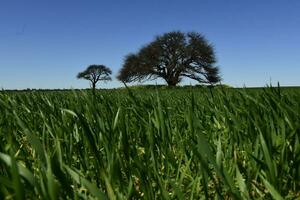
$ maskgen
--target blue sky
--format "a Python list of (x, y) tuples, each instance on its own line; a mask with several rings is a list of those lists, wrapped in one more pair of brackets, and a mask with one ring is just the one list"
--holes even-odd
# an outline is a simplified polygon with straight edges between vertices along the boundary
[[(210, 42), (214, 44), (218, 61), (224, 83), (234, 86), (264, 86), (271, 81), (274, 85), (278, 81), (283, 85), (300, 85), (300, 0), (294, 0), (205, 0), (185, 1), (169, 0), (126, 0), (121, 1), (111, 0), (103, 1), (97, 0), (0, 0), (0, 88), (11, 89), (38, 88), (85, 88), (89, 86), (87, 81), (76, 79), (76, 74), (84, 69), (90, 64), (104, 64), (111, 68), (115, 77), (121, 67), (125, 55), (131, 52), (136, 52), (140, 47), (149, 42), (157, 35), (174, 30), (189, 31), (195, 31), (203, 33)], [(114, 79), (110, 84), (99, 84), (99, 87), (117, 87), (122, 85)], [(185, 80), (184, 84), (190, 84), (190, 80)]]

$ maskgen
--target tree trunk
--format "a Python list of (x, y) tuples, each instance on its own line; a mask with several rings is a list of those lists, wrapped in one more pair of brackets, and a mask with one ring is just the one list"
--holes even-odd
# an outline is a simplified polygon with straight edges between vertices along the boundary
[(95, 96), (96, 90), (96, 82), (92, 82), (92, 91), (94, 96)]
[(170, 86), (176, 86), (178, 82), (178, 80), (166, 80), (166, 81), (169, 87)]
[(172, 82), (168, 82), (168, 86), (169, 86), (173, 87), (177, 85), (177, 84)]

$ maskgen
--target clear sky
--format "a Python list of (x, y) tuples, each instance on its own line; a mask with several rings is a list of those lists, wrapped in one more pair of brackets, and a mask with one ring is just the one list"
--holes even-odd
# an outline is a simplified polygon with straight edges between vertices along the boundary
[[(11, 89), (38, 88), (85, 88), (90, 86), (87, 81), (76, 79), (77, 72), (84, 70), (89, 64), (103, 64), (111, 68), (115, 77), (121, 67), (125, 55), (131, 52), (135, 52), (143, 45), (153, 40), (156, 35), (175, 30), (188, 31), (195, 31), (203, 33), (210, 42), (214, 44), (218, 61), (224, 83), (234, 86), (264, 86), (271, 81), (274, 85), (278, 81), (283, 85), (300, 85), (300, 0), (294, 0), (185, 0), (109, 0), (105, 1), (99, 0), (0, 0), (0, 88)], [(99, 84), (99, 87), (117, 87), (122, 85), (114, 78), (113, 82), (106, 84)], [(183, 83), (190, 84), (189, 79)]]

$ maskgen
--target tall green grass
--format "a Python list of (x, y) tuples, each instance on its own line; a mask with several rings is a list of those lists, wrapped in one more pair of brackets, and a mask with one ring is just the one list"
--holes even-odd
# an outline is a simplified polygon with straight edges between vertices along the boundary
[(0, 93), (0, 199), (185, 199), (300, 199), (300, 89), (289, 90), (271, 87), (259, 90), (233, 89), (182, 89), (138, 90), (130, 91), (122, 90), (100, 91), (94, 97), (88, 92), (50, 92)]

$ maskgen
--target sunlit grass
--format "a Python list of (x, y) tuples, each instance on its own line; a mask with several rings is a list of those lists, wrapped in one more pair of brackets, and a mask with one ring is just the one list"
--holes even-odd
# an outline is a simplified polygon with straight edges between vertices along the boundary
[(188, 88), (184, 89), (112, 90), (98, 92), (94, 98), (88, 91), (78, 92), (52, 92), (0, 93), (0, 199), (173, 199), (294, 199), (300, 196), (300, 90), (294, 89), (267, 88), (254, 90), (238, 89), (215, 89)]

